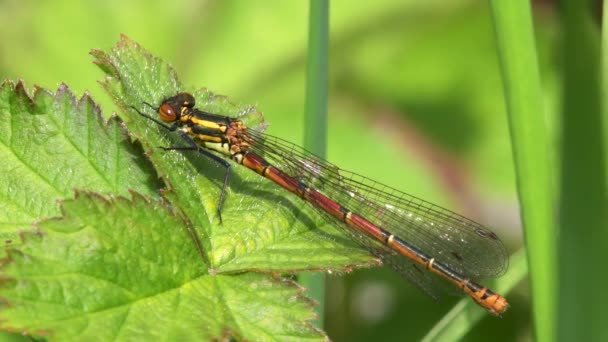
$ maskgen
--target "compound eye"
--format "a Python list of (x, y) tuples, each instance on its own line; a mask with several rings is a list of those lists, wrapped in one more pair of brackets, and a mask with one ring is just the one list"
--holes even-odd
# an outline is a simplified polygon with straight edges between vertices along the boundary
[(165, 103), (160, 106), (158, 111), (160, 116), (163, 121), (168, 122), (172, 122), (177, 120), (177, 115), (175, 111), (170, 105)]

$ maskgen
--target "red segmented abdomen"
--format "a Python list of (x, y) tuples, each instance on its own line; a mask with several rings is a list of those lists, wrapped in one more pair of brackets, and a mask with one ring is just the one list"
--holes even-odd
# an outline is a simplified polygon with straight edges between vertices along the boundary
[(422, 252), (415, 247), (395, 236), (386, 230), (363, 217), (349, 210), (315, 189), (310, 188), (295, 178), (290, 176), (269, 163), (264, 158), (253, 153), (246, 153), (239, 161), (243, 165), (311, 203), (356, 230), (367, 235), (385, 245), (401, 255), (423, 266), (427, 269), (459, 287), (480, 305), (495, 315), (501, 315), (508, 307), (508, 303), (504, 297), (488, 289), (453, 271), (447, 266)]

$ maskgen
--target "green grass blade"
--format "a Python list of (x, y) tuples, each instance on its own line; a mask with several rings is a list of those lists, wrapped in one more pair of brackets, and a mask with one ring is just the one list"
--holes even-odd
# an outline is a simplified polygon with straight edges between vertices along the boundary
[[(602, 110), (603, 127), (604, 149), (604, 163), (608, 163), (608, 25), (602, 25), (602, 67)], [(608, 188), (608, 167), (604, 167), (605, 175), (604, 174), (605, 187)], [(603, 15), (601, 16), (605, 19), (608, 14), (608, 3), (604, 2)]]
[(525, 240), (527, 248), (536, 335), (539, 341), (554, 341), (556, 297), (556, 233), (554, 216), (555, 210), (552, 186), (555, 175), (550, 156), (549, 141), (545, 122), (540, 81), (530, 6), (529, 2), (524, 0), (510, 1), (495, 0), (491, 3), (503, 78), (513, 152), (517, 176), (517, 184), (523, 225), (525, 229)]
[(329, 26), (329, 2), (326, 0), (311, 0), (310, 5), (309, 33), (306, 90), (305, 125), (304, 145), (307, 149), (321, 157), (325, 157), (326, 152), (328, 88)]
[[(310, 151), (321, 157), (325, 157), (326, 153), (327, 129), (328, 76), (329, 35), (329, 0), (310, 0), (308, 59), (307, 70), (304, 147)], [(300, 275), (300, 282), (309, 289), (311, 297), (319, 302), (317, 309), (318, 318), (316, 322), (318, 326), (323, 326), (325, 295), (325, 276), (321, 273)]]
[(602, 262), (608, 258), (608, 202), (606, 198), (605, 173), (605, 155), (602, 149), (602, 126), (600, 108), (600, 63), (599, 29), (593, 17), (591, 1), (560, 1), (560, 20), (564, 34), (561, 53), (563, 76), (563, 99), (561, 137), (561, 159), (562, 177), (560, 185), (560, 201), (559, 282), (559, 297), (557, 335), (560, 340), (569, 341), (576, 340), (593, 341), (608, 340), (605, 309), (608, 305), (608, 298), (602, 294), (608, 286), (608, 274), (602, 270)]

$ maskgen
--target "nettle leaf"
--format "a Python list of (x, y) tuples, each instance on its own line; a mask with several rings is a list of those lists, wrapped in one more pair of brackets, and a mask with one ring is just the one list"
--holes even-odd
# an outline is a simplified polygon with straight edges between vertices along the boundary
[(132, 200), (121, 197), (108, 199), (96, 194), (78, 192), (75, 199), (62, 202), (62, 217), (41, 222), (37, 231), (21, 233), (25, 243), (18, 249), (10, 248), (3, 267), (2, 292), (7, 304), (2, 313), (2, 326), (11, 330), (52, 337), (58, 340), (208, 340), (231, 336), (252, 340), (318, 339), (324, 336), (305, 321), (312, 318), (309, 301), (302, 297), (302, 289), (290, 281), (254, 273), (235, 275), (210, 275), (202, 263), (191, 261), (199, 260), (198, 251), (186, 231), (189, 227), (166, 203), (148, 200), (134, 193)]
[[(379, 263), (330, 225), (302, 200), (242, 166), (231, 162), (233, 166), (229, 187), (222, 212), (223, 224), (218, 223), (217, 206), (225, 170), (198, 153), (191, 151), (163, 151), (159, 146), (187, 146), (176, 133), (168, 131), (150, 120), (142, 117), (129, 106), (134, 106), (152, 116), (158, 115), (150, 108), (141, 104), (145, 101), (157, 107), (165, 98), (175, 95), (179, 91), (184, 91), (173, 68), (151, 54), (136, 43), (123, 36), (119, 42), (110, 52), (92, 51), (96, 62), (107, 75), (102, 82), (119, 107), (124, 108), (123, 117), (131, 134), (141, 141), (150, 159), (166, 184), (165, 196), (184, 214), (197, 238), (204, 261), (214, 272), (269, 271), (292, 272), (307, 270), (349, 271), (355, 265), (369, 265)], [(206, 111), (229, 116), (241, 117), (248, 125), (261, 123), (261, 115), (254, 107), (235, 105), (224, 96), (218, 96), (205, 89), (191, 91), (197, 100), (196, 107)]]
[(0, 171), (2, 175), (0, 182), (3, 191), (0, 191), (0, 237), (7, 244), (15, 243), (18, 229), (29, 227), (34, 220), (60, 215), (56, 200), (73, 196), (74, 188), (88, 188), (104, 193), (128, 195), (127, 189), (133, 189), (144, 194), (153, 195), (158, 186), (147, 160), (141, 154), (141, 148), (137, 148), (128, 141), (124, 129), (115, 117), (105, 123), (98, 108), (87, 94), (77, 101), (66, 85), (61, 85), (55, 94), (36, 88), (33, 98), (29, 97), (22, 82), (15, 84), (6, 80), (0, 86)]
[[(146, 101), (156, 106), (165, 98), (183, 90), (174, 70), (125, 36), (110, 52), (94, 50), (95, 61), (107, 75), (102, 84), (122, 110), (121, 115), (135, 144), (128, 140), (118, 118), (103, 122), (99, 110), (86, 95), (78, 102), (64, 85), (54, 95), (41, 89), (28, 98), (22, 84), (4, 83), (0, 89), (0, 137), (4, 191), (0, 201), (1, 233), (10, 241), (0, 273), (0, 325), (1, 329), (64, 339), (136, 340), (149, 339), (222, 339), (232, 337), (250, 340), (318, 340), (328, 338), (309, 323), (314, 316), (311, 301), (302, 295), (302, 288), (278, 274), (314, 270), (348, 272), (354, 266), (367, 266), (379, 263), (328, 223), (300, 199), (253, 172), (234, 163), (223, 211), (223, 224), (218, 224), (217, 205), (225, 170), (197, 153), (189, 151), (164, 151), (158, 146), (186, 146), (177, 136), (137, 114), (130, 106), (135, 106), (155, 116), (141, 102)], [(223, 97), (202, 89), (193, 91), (200, 109), (240, 117), (249, 125), (260, 124), (263, 116), (252, 107), (235, 105)], [(38, 219), (36, 230), (22, 230)], [(63, 199), (62, 212), (58, 210), (57, 199)], [(74, 189), (82, 189), (73, 200)], [(20, 242), (13, 242), (19, 231)]]

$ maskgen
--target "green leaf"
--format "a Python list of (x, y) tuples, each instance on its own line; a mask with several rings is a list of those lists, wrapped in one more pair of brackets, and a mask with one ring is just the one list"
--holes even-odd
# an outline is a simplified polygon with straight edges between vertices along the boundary
[(73, 197), (73, 188), (93, 189), (100, 192), (126, 195), (129, 188), (147, 194), (153, 194), (157, 186), (154, 179), (145, 168), (151, 169), (145, 159), (141, 157), (141, 151), (126, 140), (125, 132), (116, 118), (111, 118), (106, 124), (102, 120), (100, 111), (87, 94), (77, 101), (66, 85), (62, 85), (55, 94), (38, 88), (34, 93), (33, 99), (29, 97), (22, 82), (14, 83), (5, 80), (0, 86), (0, 171), (4, 176), (0, 178), (0, 185), (5, 191), (0, 192), (0, 237), (10, 244), (16, 237), (17, 230), (29, 226), (36, 219), (60, 215), (56, 200)]
[[(367, 266), (379, 263), (332, 227), (300, 200), (251, 171), (235, 167), (223, 212), (224, 222), (217, 225), (216, 207), (224, 171), (195, 153), (165, 152), (157, 147), (184, 144), (180, 139), (140, 116), (129, 107), (146, 101), (156, 104), (181, 88), (173, 69), (124, 36), (110, 53), (94, 51), (96, 62), (107, 75), (102, 83), (122, 109), (131, 135), (140, 141), (144, 151), (127, 139), (116, 117), (103, 124), (99, 110), (87, 96), (77, 102), (65, 85), (55, 95), (38, 89), (33, 98), (28, 97), (22, 84), (4, 83), (1, 89), (2, 139), (8, 192), (2, 202), (12, 240), (31, 220), (39, 220), (36, 231), (21, 231), (22, 242), (8, 246), (2, 269), (1, 303), (5, 303), (0, 319), (2, 329), (63, 339), (220, 339), (228, 336), (254, 340), (315, 339), (326, 338), (308, 322), (314, 317), (310, 301), (301, 295), (302, 290), (290, 281), (276, 276), (276, 272), (295, 272), (305, 270), (349, 271), (353, 266)], [(199, 107), (210, 111), (238, 116), (253, 124), (261, 122), (261, 115), (252, 106), (236, 106), (223, 97), (204, 90), (195, 91)], [(153, 167), (164, 183), (160, 201), (152, 199), (162, 185), (155, 180)], [(126, 196), (129, 189), (135, 194), (133, 202), (117, 196)], [(88, 190), (70, 200), (75, 188)], [(56, 201), (66, 197), (60, 214)], [(30, 211), (12, 209), (31, 206)], [(248, 273), (259, 270), (270, 274)]]
[[(300, 199), (253, 172), (234, 163), (229, 187), (222, 212), (223, 224), (219, 224), (217, 206), (225, 169), (194, 152), (164, 151), (157, 146), (187, 146), (176, 134), (169, 132), (152, 121), (142, 117), (129, 106), (135, 106), (151, 115), (157, 115), (148, 107), (141, 104), (145, 101), (157, 107), (164, 98), (184, 90), (172, 67), (152, 55), (136, 43), (123, 36), (116, 46), (108, 53), (97, 50), (92, 51), (96, 62), (107, 75), (101, 83), (114, 99), (118, 106), (124, 109), (122, 115), (132, 135), (141, 141), (150, 159), (166, 184), (164, 194), (175, 207), (179, 209), (191, 226), (194, 233), (204, 260), (214, 272), (269, 271), (292, 272), (307, 270), (349, 271), (354, 265), (369, 265), (379, 263), (331, 226)], [(216, 95), (205, 89), (193, 91), (197, 102), (196, 107), (214, 113), (240, 117), (247, 123), (259, 124), (261, 116), (254, 107), (235, 105), (224, 96)]]
[(323, 339), (323, 335), (306, 322), (312, 315), (309, 302), (302, 299), (302, 289), (290, 281), (252, 273), (236, 275), (213, 275), (197, 260), (198, 251), (186, 233), (188, 226), (166, 203), (148, 200), (136, 194), (131, 201), (122, 197), (108, 199), (95, 194), (78, 192), (76, 199), (62, 202), (63, 217), (42, 222), (37, 231), (21, 233), (25, 242), (18, 248), (9, 248), (7, 257), (3, 263), (3, 299), (6, 304), (2, 314), (2, 326), (6, 329), (51, 336), (58, 340), (211, 340), (234, 336), (250, 340)]

